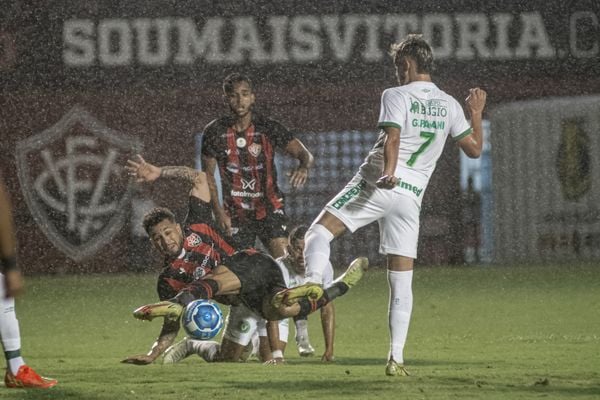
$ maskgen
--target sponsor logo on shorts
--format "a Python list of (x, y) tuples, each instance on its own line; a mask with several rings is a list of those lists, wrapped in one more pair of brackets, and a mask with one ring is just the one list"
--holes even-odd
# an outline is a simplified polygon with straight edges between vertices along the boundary
[(250, 330), (250, 323), (244, 320), (245, 321), (241, 321), (239, 328), (240, 332), (245, 333), (249, 332)]
[(343, 194), (333, 203), (333, 207), (338, 210), (343, 207), (346, 203), (359, 194), (366, 186), (366, 182), (363, 178), (359, 183), (347, 191)]
[(402, 189), (412, 192), (418, 197), (420, 196), (423, 190), (423, 188), (418, 187), (405, 181), (400, 178), (398, 178), (397, 186)]
[(137, 138), (128, 136), (107, 127), (79, 106), (75, 106), (54, 125), (40, 133), (22, 140), (17, 144), (16, 153), (19, 180), (28, 206), (38, 226), (55, 246), (73, 260), (80, 261), (94, 254), (111, 240), (122, 227), (133, 189), (133, 181), (124, 176), (121, 167), (130, 156), (141, 151), (142, 147)]

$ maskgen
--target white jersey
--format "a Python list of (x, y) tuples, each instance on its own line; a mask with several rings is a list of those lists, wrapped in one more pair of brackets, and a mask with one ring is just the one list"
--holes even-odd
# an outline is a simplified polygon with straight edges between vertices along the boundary
[(288, 257), (284, 256), (277, 259), (276, 260), (279, 265), (286, 284), (288, 288), (299, 286), (305, 283), (305, 278), (303, 275), (299, 275), (295, 272), (293, 266), (288, 264), (290, 261)]
[[(385, 90), (382, 95), (378, 128), (395, 127), (400, 129), (400, 144), (395, 175), (398, 179), (398, 184), (394, 190), (412, 196), (421, 205), (423, 193), (435, 168), (437, 161), (443, 150), (447, 136), (451, 135), (457, 141), (471, 133), (471, 128), (459, 103), (431, 82), (417, 81), (409, 84)], [(383, 129), (376, 143), (361, 166), (359, 172), (366, 181), (373, 184), (381, 177), (384, 164), (383, 152), (385, 136)]]

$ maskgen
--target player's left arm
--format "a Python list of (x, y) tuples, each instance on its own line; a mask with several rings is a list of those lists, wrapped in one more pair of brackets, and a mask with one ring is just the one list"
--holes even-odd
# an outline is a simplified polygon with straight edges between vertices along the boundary
[(279, 320), (268, 320), (267, 323), (267, 334), (268, 340), (271, 350), (271, 360), (266, 361), (265, 364), (270, 365), (280, 365), (284, 363), (283, 349), (279, 347)]
[(383, 128), (386, 135), (383, 148), (384, 166), (381, 176), (375, 184), (380, 188), (387, 189), (391, 189), (395, 187), (397, 183), (397, 177), (395, 177), (395, 173), (398, 157), (400, 142), (400, 128), (395, 126), (384, 126)]
[(17, 266), (15, 253), (16, 243), (14, 224), (12, 212), (12, 207), (4, 183), (0, 177), (0, 272), (4, 274), (5, 288), (6, 297), (14, 297), (22, 292), (24, 287), (23, 276)]
[(334, 347), (335, 325), (335, 312), (334, 303), (330, 302), (321, 309), (321, 322), (323, 331), (325, 346), (325, 351), (320, 361), (326, 362), (334, 361)]
[(157, 340), (153, 344), (150, 350), (147, 354), (143, 354), (130, 356), (120, 362), (124, 363), (138, 365), (148, 365), (155, 361), (159, 356), (165, 352), (167, 348), (173, 344), (178, 334), (180, 324), (180, 320), (168, 320), (165, 318), (162, 329)]
[(298, 138), (294, 138), (285, 146), (285, 152), (299, 161), (299, 164), (294, 171), (291, 172), (290, 177), (290, 182), (293, 188), (298, 188), (303, 186), (306, 182), (308, 178), (308, 170), (314, 165), (314, 158), (312, 154)]
[(483, 143), (482, 115), (486, 102), (487, 94), (483, 89), (477, 88), (473, 88), (469, 90), (469, 95), (466, 100), (467, 108), (471, 117), (471, 123), (472, 133), (458, 140), (457, 143), (466, 155), (471, 158), (478, 158), (481, 154)]

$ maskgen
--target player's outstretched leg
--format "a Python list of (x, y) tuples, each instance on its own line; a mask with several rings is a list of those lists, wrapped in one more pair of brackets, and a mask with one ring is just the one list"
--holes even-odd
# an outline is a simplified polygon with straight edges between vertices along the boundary
[(336, 279), (333, 283), (342, 282), (346, 284), (350, 289), (357, 284), (359, 280), (363, 277), (364, 273), (368, 270), (369, 262), (366, 257), (358, 257), (350, 263), (347, 269), (341, 276)]
[(136, 319), (152, 321), (151, 320), (158, 317), (164, 317), (171, 320), (175, 320), (180, 317), (183, 311), (183, 306), (177, 303), (169, 301), (163, 301), (156, 303), (142, 306), (133, 311), (133, 315)]
[(163, 358), (163, 364), (174, 364), (186, 358), (192, 354), (189, 344), (189, 339), (186, 337), (179, 342), (169, 347), (165, 352)]
[(297, 302), (303, 298), (307, 298), (312, 301), (316, 301), (322, 297), (324, 293), (323, 289), (320, 285), (313, 283), (306, 283), (306, 284), (280, 291), (274, 296), (271, 302), (272, 306), (277, 309), (281, 307), (284, 304), (289, 306)]
[(22, 365), (15, 376), (7, 368), (4, 381), (7, 388), (50, 388), (54, 386), (58, 383), (57, 380), (43, 377), (37, 374), (33, 369), (26, 365)]
[(385, 371), (387, 376), (408, 376), (410, 375), (403, 365), (398, 363), (392, 359), (390, 359), (387, 364), (386, 367), (386, 371)]

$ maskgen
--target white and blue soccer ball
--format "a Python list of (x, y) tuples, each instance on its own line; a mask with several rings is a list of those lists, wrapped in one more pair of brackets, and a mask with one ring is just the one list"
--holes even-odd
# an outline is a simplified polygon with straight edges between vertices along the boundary
[(193, 301), (187, 305), (184, 311), (182, 319), (182, 324), (184, 329), (189, 336), (195, 339), (204, 340), (208, 340), (214, 338), (219, 332), (223, 326), (224, 320), (222, 313), (218, 305), (214, 302), (210, 300), (201, 299)]

